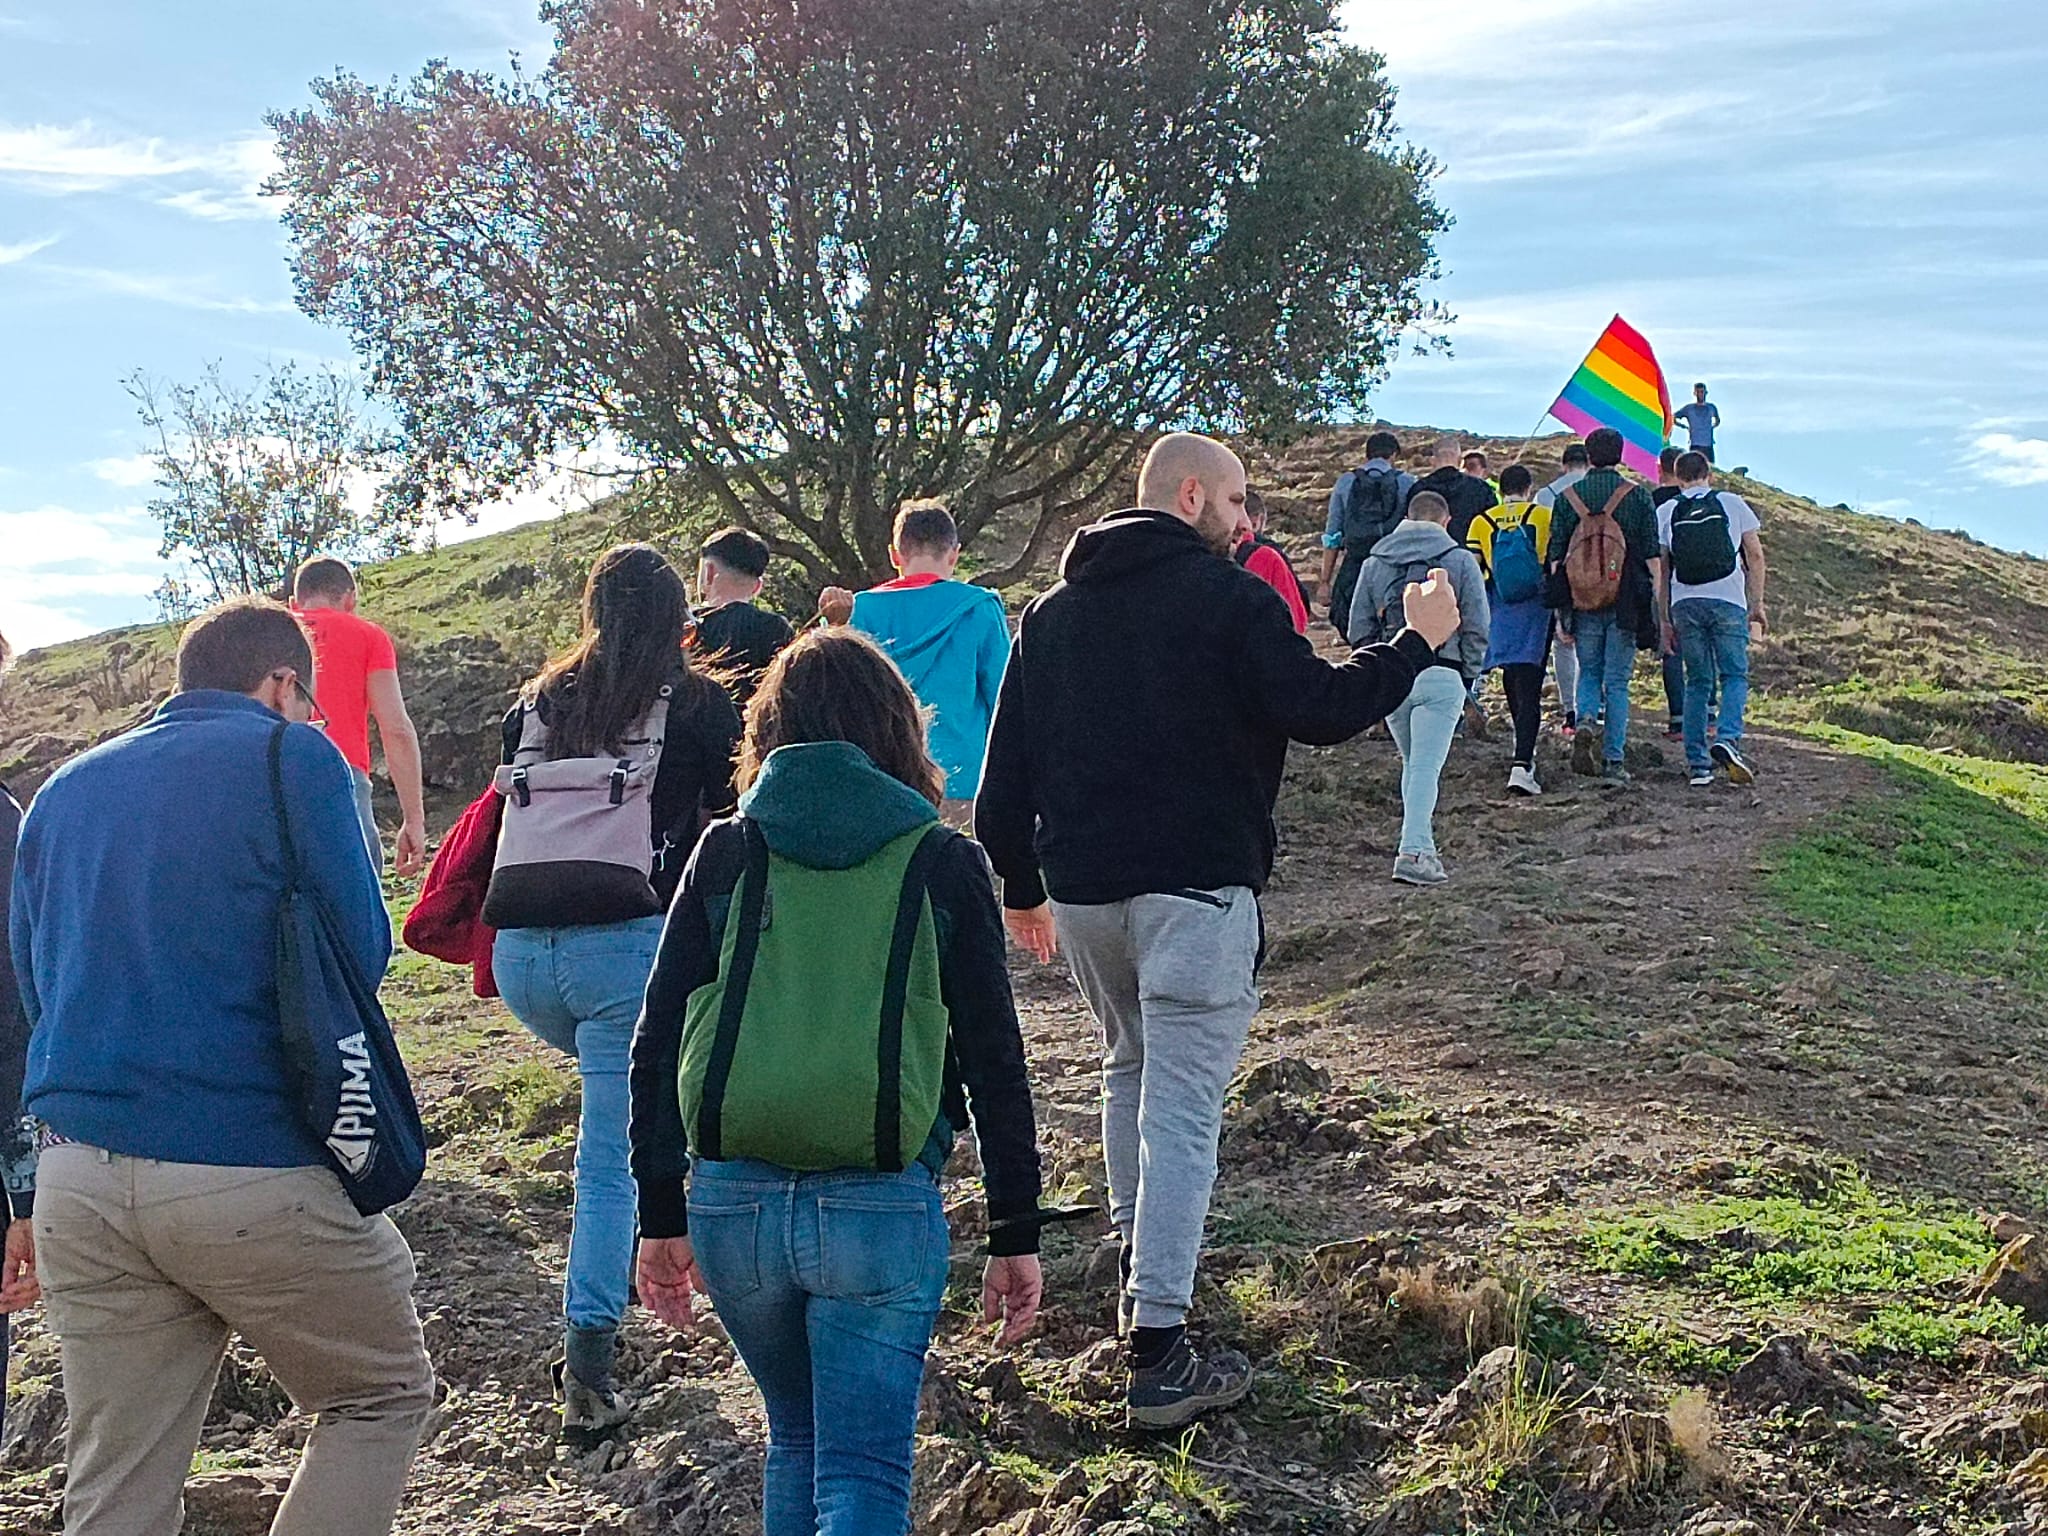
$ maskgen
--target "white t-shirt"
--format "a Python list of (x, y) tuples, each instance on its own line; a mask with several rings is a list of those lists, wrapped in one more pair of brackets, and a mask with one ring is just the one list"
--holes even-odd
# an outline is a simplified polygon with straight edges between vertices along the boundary
[[(1695, 586), (1682, 583), (1672, 576), (1670, 594), (1673, 604), (1688, 599), (1714, 599), (1732, 604), (1747, 611), (1745, 564), (1741, 546), (1745, 535), (1760, 530), (1760, 518), (1741, 497), (1723, 490), (1720, 494), (1721, 504), (1728, 518), (1730, 538), (1736, 549), (1737, 563), (1735, 570), (1718, 581)], [(1674, 511), (1683, 503), (1701, 498), (1710, 493), (1710, 486), (1687, 488), (1679, 497), (1669, 499), (1657, 509), (1660, 544), (1667, 558), (1670, 554)]]
[(1539, 505), (1553, 509), (1565, 491), (1576, 485), (1591, 472), (1585, 468), (1576, 468), (1567, 471), (1555, 480), (1538, 491), (1535, 500)]

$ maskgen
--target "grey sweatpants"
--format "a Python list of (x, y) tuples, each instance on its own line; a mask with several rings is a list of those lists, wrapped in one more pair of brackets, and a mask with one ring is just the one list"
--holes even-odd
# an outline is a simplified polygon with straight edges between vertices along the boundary
[(1106, 905), (1054, 905), (1059, 941), (1104, 1037), (1103, 1133), (1112, 1219), (1132, 1255), (1128, 1290), (1137, 1327), (1168, 1327), (1185, 1321), (1216, 1169), (1224, 1095), (1239, 1063), (1258, 1000), (1255, 978), (1261, 931), (1257, 899), (1246, 886), (1214, 891), (1145, 895)]

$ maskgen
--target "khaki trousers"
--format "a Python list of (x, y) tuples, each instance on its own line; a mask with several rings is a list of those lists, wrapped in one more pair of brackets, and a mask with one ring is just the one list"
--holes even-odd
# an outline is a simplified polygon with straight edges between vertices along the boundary
[(300, 1411), (316, 1419), (296, 1474), (272, 1527), (274, 1536), (382, 1536), (390, 1531), (433, 1396), (434, 1380), (411, 1295), (415, 1271), (409, 1247), (387, 1217), (361, 1218), (329, 1170), (216, 1167), (129, 1158), (81, 1145), (58, 1145), (43, 1152), (33, 1228), (51, 1330), (59, 1336), (69, 1419), (66, 1536), (165, 1536), (181, 1527), (183, 1489), (229, 1336), (237, 1332), (261, 1355)]

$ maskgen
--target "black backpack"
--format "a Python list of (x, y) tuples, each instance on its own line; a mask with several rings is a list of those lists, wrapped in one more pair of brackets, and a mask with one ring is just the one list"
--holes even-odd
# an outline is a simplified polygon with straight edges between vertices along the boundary
[(1393, 469), (1361, 468), (1353, 472), (1342, 510), (1341, 527), (1343, 545), (1347, 551), (1363, 555), (1402, 522), (1403, 512), (1399, 473)]
[(1705, 586), (1734, 574), (1739, 561), (1728, 513), (1719, 492), (1710, 492), (1705, 497), (1681, 497), (1670, 503), (1671, 517), (1670, 550), (1675, 580), (1686, 586)]
[(1305, 611), (1310, 608), (1310, 593), (1297, 572), (1285, 546), (1263, 534), (1257, 534), (1239, 545), (1235, 552), (1236, 562), (1241, 566), (1248, 566), (1253, 551), (1261, 546), (1275, 550), (1286, 563), (1289, 575)]

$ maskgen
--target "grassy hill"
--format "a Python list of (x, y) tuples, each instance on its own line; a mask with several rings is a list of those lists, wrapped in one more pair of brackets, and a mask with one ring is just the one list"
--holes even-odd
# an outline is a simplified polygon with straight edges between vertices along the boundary
[[(1614, 793), (1575, 778), (1547, 739), (1540, 801), (1507, 802), (1499, 735), (1455, 750), (1437, 823), (1452, 882), (1425, 892), (1390, 885), (1399, 771), (1384, 740), (1293, 754), (1282, 804), (1263, 1009), (1228, 1110), (1197, 1315), (1254, 1356), (1259, 1383), (1244, 1409), (1165, 1442), (1123, 1431), (1109, 1313), (1113, 1250), (1091, 1233), (1049, 1239), (1044, 1325), (1021, 1352), (998, 1355), (973, 1320), (978, 1198), (964, 1179), (948, 1190), (959, 1248), (926, 1392), (916, 1530), (1018, 1536), (1616, 1531), (1680, 1536), (1984, 1536), (2048, 1523), (2048, 1025), (2048, 565), (1949, 534), (1824, 507), (1737, 477), (1763, 516), (1776, 632), (1758, 653), (1758, 787), (1691, 791), (1673, 754), (1645, 730), (1629, 746), (1637, 783)], [(577, 1101), (574, 1074), (447, 966), (403, 955), (386, 985), (437, 1145), (427, 1184), (399, 1217), (419, 1256), (421, 1310), (447, 1397), (428, 1435), (400, 1531), (652, 1532), (731, 1536), (758, 1529), (759, 1407), (722, 1337), (678, 1338), (638, 1313), (627, 1325), (625, 1379), (642, 1406), (625, 1439), (572, 1458), (552, 1444), (544, 1363), (557, 1329)], [(508, 692), (568, 630), (588, 557), (646, 519), (611, 507), (369, 569), (365, 608), (392, 628), (444, 800), (474, 793)], [(0, 776), (27, 779), (139, 714), (166, 685), (171, 631), (145, 627), (32, 654), (0, 696)], [(1101, 1196), (1093, 1027), (1062, 970), (1015, 963), (1050, 1185), (1064, 1197)], [(238, 1348), (209, 1419), (193, 1526), (244, 1532), (305, 1432), (260, 1363)], [(55, 1344), (30, 1321), (0, 1454), (0, 1529), (55, 1530)], [(1334, 474), (1360, 456), (1364, 432), (1339, 431), (1248, 459), (1305, 565)]]

